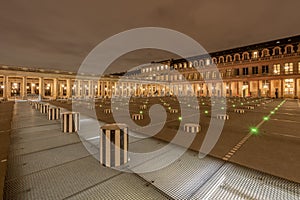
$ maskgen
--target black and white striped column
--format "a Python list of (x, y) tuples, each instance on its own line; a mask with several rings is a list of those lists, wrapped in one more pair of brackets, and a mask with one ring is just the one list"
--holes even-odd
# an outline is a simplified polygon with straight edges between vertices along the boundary
[(41, 103), (39, 102), (35, 102), (35, 109), (39, 111), (40, 109)]
[(101, 162), (104, 166), (111, 167), (117, 167), (124, 164), (128, 162), (128, 145), (129, 141), (128, 132), (128, 128), (126, 124), (106, 124), (100, 128), (100, 164)]
[(178, 113), (178, 109), (170, 109), (169, 112), (172, 113)]
[(79, 131), (80, 127), (80, 113), (78, 112), (62, 112), (61, 115), (61, 126), (62, 132), (75, 132)]
[(104, 113), (106, 114), (110, 114), (112, 112), (111, 109), (104, 109)]
[(43, 113), (47, 113), (50, 105), (48, 104), (41, 104), (40, 107), (40, 112)]
[(234, 109), (234, 112), (237, 113), (244, 114), (245, 112), (245, 110), (243, 109)]
[(142, 114), (132, 114), (132, 119), (135, 120), (142, 120), (144, 118)]
[(254, 110), (256, 108), (253, 106), (247, 106), (246, 108), (250, 110)]
[(225, 120), (229, 120), (229, 115), (225, 114), (218, 114), (217, 117), (217, 119)]
[(196, 133), (201, 131), (201, 126), (198, 124), (188, 123), (184, 125), (184, 130), (185, 132)]
[(48, 110), (47, 119), (50, 120), (56, 120), (60, 119), (60, 113), (61, 109), (57, 107), (50, 107)]
[(140, 109), (144, 109), (143, 110), (147, 109), (147, 106), (145, 105), (140, 105)]

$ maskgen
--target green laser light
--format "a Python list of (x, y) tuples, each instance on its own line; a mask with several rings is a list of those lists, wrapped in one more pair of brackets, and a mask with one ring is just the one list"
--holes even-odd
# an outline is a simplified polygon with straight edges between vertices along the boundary
[(269, 117), (265, 116), (264, 118), (263, 116), (263, 120), (267, 121), (268, 119), (269, 121)]
[(255, 127), (251, 127), (253, 128), (250, 128), (251, 133), (253, 134), (257, 134), (258, 133), (258, 129)]

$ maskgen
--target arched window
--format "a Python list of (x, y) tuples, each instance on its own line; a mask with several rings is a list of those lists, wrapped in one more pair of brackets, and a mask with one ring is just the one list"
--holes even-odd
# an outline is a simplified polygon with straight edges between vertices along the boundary
[(194, 62), (194, 67), (198, 67), (199, 65), (198, 61), (196, 59)]
[(213, 57), (215, 58), (212, 58), (212, 60), (213, 64), (217, 64), (217, 58)]
[(275, 47), (273, 50), (273, 55), (276, 55), (274, 56), (279, 55), (281, 54), (280, 49), (280, 47)]
[(269, 56), (269, 50), (268, 49), (264, 49), (262, 52), (262, 57), (266, 57)]
[(235, 54), (234, 57), (235, 62), (236, 61), (240, 61), (240, 54)]
[(244, 52), (243, 55), (243, 60), (248, 60), (249, 58), (249, 53), (248, 52)]
[(201, 67), (204, 66), (204, 61), (202, 60), (200, 60), (200, 65)]
[(289, 45), (285, 47), (285, 54), (289, 54), (293, 53), (293, 49), (291, 45)]
[(219, 58), (219, 63), (224, 63), (224, 58), (225, 57), (221, 56)]
[(226, 58), (226, 62), (232, 62), (232, 58), (231, 55), (227, 55)]

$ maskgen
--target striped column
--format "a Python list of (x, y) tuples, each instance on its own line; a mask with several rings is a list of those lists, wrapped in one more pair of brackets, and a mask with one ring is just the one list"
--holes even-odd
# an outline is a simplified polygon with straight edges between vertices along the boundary
[(106, 114), (110, 114), (112, 112), (111, 109), (104, 109), (104, 113)]
[(244, 114), (245, 113), (244, 109), (234, 109), (234, 112), (237, 113)]
[(225, 120), (229, 120), (229, 115), (225, 114), (218, 114), (217, 117), (217, 119)]
[(202, 127), (198, 124), (188, 123), (184, 125), (184, 131), (186, 132), (195, 133), (200, 132), (201, 128)]
[(247, 106), (246, 108), (250, 110), (254, 110), (256, 108), (253, 106)]
[(78, 112), (64, 112), (62, 113), (61, 114), (61, 126), (62, 132), (75, 132), (79, 131), (80, 127), (80, 113)]
[(47, 113), (50, 105), (48, 104), (41, 104), (40, 107), (40, 112), (43, 113)]
[(147, 106), (145, 105), (141, 105), (140, 108), (141, 109), (145, 110), (146, 108), (147, 110)]
[(100, 128), (100, 164), (101, 162), (104, 166), (111, 167), (117, 167), (124, 164), (128, 162), (128, 145), (129, 141), (128, 134), (128, 128), (126, 124), (107, 124), (101, 127)]
[(178, 113), (178, 109), (170, 109), (169, 112), (172, 113)]
[(60, 119), (60, 115), (61, 109), (56, 107), (50, 107), (48, 110), (47, 119), (50, 120), (56, 120)]
[(144, 118), (142, 114), (132, 114), (132, 119), (135, 120), (142, 120)]

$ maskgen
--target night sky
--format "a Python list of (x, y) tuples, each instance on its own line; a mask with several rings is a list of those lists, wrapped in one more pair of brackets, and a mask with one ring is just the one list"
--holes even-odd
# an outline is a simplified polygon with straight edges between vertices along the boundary
[[(271, 0), (253, 0), (249, 1), (235, 0), (228, 1), (222, 0), (211, 1), (207, 0), (175, 1), (171, 0), (155, 1), (131, 0), (119, 1), (79, 0), (0, 0), (0, 64), (5, 65), (14, 65), (66, 70), (75, 72), (87, 54), (100, 42), (113, 35), (129, 29), (149, 26), (170, 28), (188, 35), (197, 41), (209, 52), (231, 48), (300, 34), (300, 11), (300, 0), (283, 1)], [(109, 71), (124, 71), (135, 65), (174, 57), (171, 53), (149, 49), (129, 53), (121, 57), (113, 63)]]

